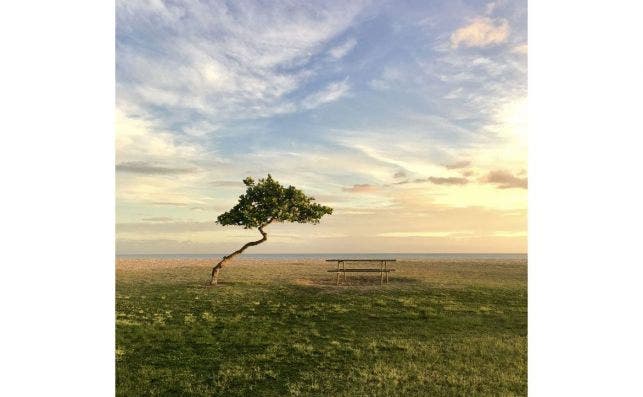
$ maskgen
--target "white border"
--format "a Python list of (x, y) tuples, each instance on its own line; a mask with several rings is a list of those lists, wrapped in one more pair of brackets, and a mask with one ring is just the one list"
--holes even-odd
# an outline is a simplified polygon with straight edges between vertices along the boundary
[(639, 251), (641, 219), (641, 145), (638, 139), (642, 131), (639, 119), (642, 71), (640, 15), (630, 3), (554, 2), (532, 1), (529, 10), (529, 103), (530, 109), (529, 162), (529, 393), (534, 396), (597, 395), (632, 395), (640, 392), (641, 324), (640, 320), (641, 256)]
[(16, 395), (114, 396), (114, 134), (113, 130), (114, 94), (114, 3), (78, 1), (9, 2), (3, 5), (0, 38), (3, 50), (0, 86), (2, 90), (2, 142), (0, 149), (3, 188), (2, 199), (2, 285), (0, 289), (3, 315), (2, 342), (3, 378), (0, 395)]
[[(3, 284), (0, 290), (3, 313), (3, 395), (114, 395), (114, 173), (113, 163), (114, 47), (114, 3), (108, 2), (57, 1), (33, 3), (14, 2), (3, 7), (0, 35), (3, 58), (1, 78), (3, 114), (0, 153), (3, 186), (2, 201)], [(641, 238), (641, 122), (641, 22), (635, 3), (531, 2), (530, 11), (530, 184), (529, 389), (531, 395), (631, 395), (641, 390), (638, 381), (641, 352), (641, 256), (638, 250)]]

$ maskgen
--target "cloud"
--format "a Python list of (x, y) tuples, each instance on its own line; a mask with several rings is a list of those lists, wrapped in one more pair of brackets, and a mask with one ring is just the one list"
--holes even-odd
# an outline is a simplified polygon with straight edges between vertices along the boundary
[(498, 5), (499, 4), (495, 2), (491, 2), (485, 5), (485, 15), (491, 15)]
[(497, 231), (493, 231), (490, 235), (497, 237), (527, 237), (527, 232), (525, 231), (504, 231), (501, 230)]
[(388, 232), (379, 234), (376, 236), (383, 237), (416, 238), (446, 238), (444, 237), (459, 239), (459, 238), (470, 239), (476, 237), (506, 237), (511, 238), (522, 237), (526, 237), (527, 233), (524, 231), (504, 231), (478, 232), (471, 230), (463, 230), (461, 231), (420, 231), (398, 232)]
[(527, 178), (520, 178), (515, 176), (508, 171), (500, 170), (493, 170), (488, 175), (483, 178), (483, 181), (488, 183), (495, 184), (498, 188), (502, 189), (513, 188), (519, 188), (528, 189), (528, 182)]
[(464, 185), (468, 183), (469, 182), (467, 178), (457, 177), (431, 177), (427, 178), (427, 180), (434, 184), (443, 185)]
[(196, 168), (172, 167), (168, 167), (141, 161), (132, 161), (130, 162), (121, 162), (116, 165), (116, 171), (121, 172), (150, 175), (169, 175), (188, 174), (197, 172)]
[(191, 209), (189, 210), (198, 211), (225, 211), (226, 209), (225, 207), (221, 206), (194, 206), (189, 208)]
[(528, 44), (521, 44), (523, 45), (518, 45), (512, 48), (511, 52), (513, 53), (522, 54), (527, 54), (528, 52)]
[(349, 90), (350, 86), (346, 80), (338, 81), (331, 83), (319, 92), (312, 94), (305, 98), (302, 102), (302, 107), (306, 109), (312, 109), (324, 104), (332, 102), (337, 100), (346, 94)]
[(507, 40), (509, 33), (509, 24), (505, 19), (494, 20), (485, 17), (483, 18), (478, 18), (469, 24), (456, 30), (450, 37), (451, 47), (456, 48), (461, 46), (466, 47), (486, 47), (503, 43)]
[(219, 130), (222, 126), (203, 120), (202, 121), (187, 125), (182, 130), (182, 132), (188, 135), (196, 137), (202, 137), (213, 133)]
[(141, 219), (142, 221), (149, 222), (168, 222), (173, 221), (173, 218), (169, 217), (152, 217), (150, 218), (145, 218)]
[(407, 180), (394, 183), (400, 185), (404, 184), (417, 183), (426, 183), (428, 182), (439, 185), (464, 185), (470, 182), (467, 178), (459, 177), (429, 177), (427, 178), (419, 178), (412, 180)]
[(387, 66), (384, 69), (379, 78), (374, 79), (369, 82), (369, 86), (374, 89), (379, 90), (387, 90), (395, 87), (399, 87), (410, 79), (410, 75), (406, 74), (398, 67)]
[(240, 187), (244, 186), (242, 181), (234, 181), (220, 180), (216, 180), (218, 181), (213, 181), (210, 183), (212, 186), (223, 187)]
[(157, 232), (166, 233), (212, 231), (220, 228), (213, 220), (208, 222), (186, 221), (162, 222), (132, 222), (116, 223), (116, 232), (120, 234), (125, 232), (146, 233)]
[(465, 160), (461, 161), (458, 161), (443, 165), (448, 169), (459, 169), (468, 167), (471, 165), (471, 161)]
[(342, 58), (347, 54), (356, 46), (357, 42), (354, 38), (351, 38), (344, 43), (329, 50), (329, 53), (333, 58), (338, 59)]
[(395, 178), (402, 178), (407, 176), (407, 174), (403, 171), (398, 171), (392, 176)]
[(157, 202), (153, 202), (150, 204), (164, 206), (169, 206), (184, 207), (188, 205), (188, 203), (176, 202), (163, 202), (159, 201)]
[(185, 159), (194, 159), (202, 155), (200, 147), (183, 142), (178, 142), (176, 138), (172, 133), (157, 127), (153, 122), (146, 118), (127, 115), (128, 111), (116, 108), (115, 117), (115, 140), (116, 158), (120, 161), (149, 161), (162, 162), (174, 160), (178, 158)]
[(356, 184), (351, 187), (346, 187), (342, 188), (343, 191), (353, 193), (359, 193), (372, 192), (377, 190), (377, 187), (373, 185), (367, 184)]
[[(306, 224), (288, 223), (271, 225), (269, 234), (289, 234), (308, 237), (301, 240), (301, 245), (291, 243), (280, 245), (274, 240), (270, 244), (258, 246), (256, 252), (348, 252), (356, 249), (362, 252), (371, 252), (384, 249), (394, 252), (422, 250), (423, 245), (417, 239), (433, 238), (432, 247), (438, 252), (526, 252), (525, 230), (527, 226), (526, 209), (495, 209), (485, 206), (453, 206), (436, 204), (424, 197), (415, 196), (409, 191), (400, 189), (395, 191), (396, 198), (390, 205), (380, 208), (368, 207), (349, 207), (337, 208), (337, 216), (325, 217), (321, 224), (313, 228)], [(217, 226), (212, 215), (212, 221), (206, 218), (201, 222), (168, 222), (168, 228), (150, 225), (120, 223), (117, 232), (117, 240), (128, 241), (141, 240), (135, 245), (119, 245), (118, 253), (165, 252), (215, 252), (226, 253), (238, 248), (240, 239), (253, 240), (255, 231), (248, 231), (247, 237), (243, 237), (240, 229)], [(155, 239), (170, 239), (183, 242), (190, 241), (190, 246), (174, 246), (168, 242), (156, 244), (150, 242)], [(404, 233), (411, 238), (393, 237), (398, 233)], [(385, 233), (392, 233), (389, 237), (380, 235)], [(447, 232), (449, 236), (439, 237)], [(469, 230), (471, 234), (464, 236)]]
[[(229, 4), (204, 2), (183, 2), (175, 4), (132, 0), (116, 2), (117, 24), (117, 94), (118, 106), (134, 103), (164, 119), (167, 125), (189, 124), (181, 128), (194, 135), (205, 134), (226, 121), (248, 118), (257, 118), (297, 111), (298, 107), (286, 96), (304, 87), (312, 76), (318, 72), (309, 61), (316, 55), (326, 51), (328, 43), (344, 32), (361, 13), (366, 4), (361, 2), (312, 4), (302, 3), (298, 6), (285, 2), (234, 2)], [(331, 52), (338, 56), (348, 52), (354, 44), (351, 39)], [(206, 120), (205, 128), (188, 125)]]
[(454, 232), (446, 231), (415, 231), (411, 232), (391, 232), (381, 233), (377, 236), (384, 237), (400, 237), (404, 238), (411, 237), (450, 237), (467, 235), (471, 235), (474, 233), (471, 231), (458, 231)]
[[(453, 156), (445, 150), (445, 146), (438, 143), (441, 138), (450, 139), (464, 131), (453, 129), (447, 122), (442, 123), (442, 119), (437, 120), (432, 117), (428, 120), (412, 117), (404, 123), (399, 125), (381, 126), (351, 130), (347, 129), (326, 131), (326, 136), (328, 140), (345, 148), (346, 155), (353, 157), (353, 163), (361, 165), (368, 161), (369, 176), (378, 178), (382, 182), (389, 179), (391, 174), (391, 169), (400, 169), (413, 174), (426, 175), (431, 175), (439, 172), (441, 167), (436, 167), (436, 163), (442, 163)], [(404, 137), (404, 139), (391, 139), (392, 136), (397, 137)], [(354, 165), (349, 170), (354, 171)]]

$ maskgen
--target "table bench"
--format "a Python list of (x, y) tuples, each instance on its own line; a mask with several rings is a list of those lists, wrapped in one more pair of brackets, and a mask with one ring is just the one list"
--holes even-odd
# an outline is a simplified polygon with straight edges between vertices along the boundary
[[(328, 272), (336, 272), (336, 285), (339, 285), (340, 273), (343, 275), (344, 282), (346, 282), (346, 273), (369, 272), (380, 272), (380, 284), (382, 285), (385, 279), (387, 284), (388, 284), (390, 272), (395, 271), (395, 269), (387, 268), (387, 263), (392, 262), (396, 262), (396, 259), (327, 259), (326, 262), (337, 262), (337, 269), (328, 270)], [(347, 262), (376, 262), (380, 264), (380, 268), (352, 268), (346, 269), (345, 264)]]

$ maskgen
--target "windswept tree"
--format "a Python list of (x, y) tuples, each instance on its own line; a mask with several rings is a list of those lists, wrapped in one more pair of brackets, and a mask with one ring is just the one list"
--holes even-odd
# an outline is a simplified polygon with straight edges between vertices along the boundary
[(247, 188), (245, 194), (241, 195), (237, 204), (230, 210), (218, 216), (217, 223), (225, 226), (230, 225), (242, 226), (246, 229), (257, 228), (262, 235), (261, 239), (249, 242), (230, 254), (223, 257), (219, 263), (213, 267), (210, 281), (210, 285), (217, 285), (219, 272), (231, 259), (248, 248), (262, 243), (267, 240), (267, 234), (263, 228), (274, 222), (292, 222), (317, 224), (323, 215), (332, 214), (332, 208), (315, 203), (313, 197), (308, 197), (300, 190), (292, 186), (284, 187), (269, 174), (266, 179), (260, 179), (257, 183), (250, 177), (243, 180)]

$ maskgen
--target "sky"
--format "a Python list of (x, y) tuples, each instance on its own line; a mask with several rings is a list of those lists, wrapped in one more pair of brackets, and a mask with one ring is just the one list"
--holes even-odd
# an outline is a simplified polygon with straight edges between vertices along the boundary
[(257, 231), (215, 224), (216, 217), (233, 206), (244, 191), (244, 177), (263, 178), (269, 173), (284, 185), (294, 185), (335, 211), (317, 224), (274, 224), (267, 227), (269, 241), (252, 249), (254, 253), (407, 252), (527, 252), (527, 1), (327, 1), (321, 2), (116, 0), (116, 253), (226, 253), (260, 236)]

